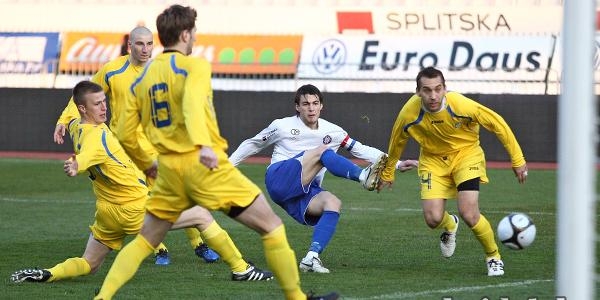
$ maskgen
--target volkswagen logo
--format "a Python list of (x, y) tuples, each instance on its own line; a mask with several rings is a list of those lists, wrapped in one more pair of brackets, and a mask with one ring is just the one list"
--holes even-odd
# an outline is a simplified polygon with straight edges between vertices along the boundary
[(317, 72), (324, 74), (330, 74), (335, 72), (339, 70), (345, 63), (347, 54), (345, 45), (340, 41), (336, 39), (331, 39), (325, 41), (319, 45), (316, 49), (312, 59), (313, 65)]

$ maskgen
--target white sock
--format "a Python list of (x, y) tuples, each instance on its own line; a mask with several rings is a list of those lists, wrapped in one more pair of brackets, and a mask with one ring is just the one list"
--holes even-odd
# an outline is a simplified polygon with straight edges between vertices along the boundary
[(368, 171), (367, 173), (368, 168), (366, 168), (362, 170), (359, 176), (359, 182), (363, 182), (367, 179), (367, 175)]

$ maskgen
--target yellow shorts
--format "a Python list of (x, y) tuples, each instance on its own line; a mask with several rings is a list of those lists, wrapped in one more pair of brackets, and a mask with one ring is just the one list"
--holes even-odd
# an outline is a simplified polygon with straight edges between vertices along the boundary
[(215, 149), (218, 159), (218, 168), (210, 170), (199, 163), (198, 151), (181, 154), (163, 154), (159, 155), (158, 177), (155, 183), (146, 206), (147, 211), (164, 220), (175, 222), (182, 211), (196, 205), (202, 206), (209, 210), (219, 210), (228, 213), (232, 207), (245, 207), (251, 204), (261, 191), (257, 186), (230, 163), (226, 153)]
[(94, 224), (90, 226), (91, 231), (95, 239), (113, 250), (120, 250), (123, 244), (124, 238), (128, 235), (134, 235), (139, 233), (143, 224), (145, 211), (144, 208), (146, 201), (145, 197), (139, 200), (124, 204), (115, 204), (104, 201), (98, 201), (96, 205), (96, 212)]
[(430, 199), (449, 199), (456, 198), (457, 192), (457, 185), (468, 180), (479, 177), (481, 183), (486, 183), (489, 181), (486, 174), (486, 164), (484, 152), (480, 146), (462, 150), (458, 152), (447, 155), (435, 155), (424, 153), (420, 154), (418, 172), (420, 179), (421, 195), (421, 199), (425, 200)]

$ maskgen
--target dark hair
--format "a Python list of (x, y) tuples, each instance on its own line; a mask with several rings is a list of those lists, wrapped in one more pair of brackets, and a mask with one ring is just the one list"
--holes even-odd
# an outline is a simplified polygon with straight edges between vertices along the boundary
[(300, 87), (296, 92), (294, 100), (295, 103), (298, 104), (300, 103), (300, 98), (304, 95), (316, 95), (321, 103), (323, 103), (323, 96), (321, 92), (318, 88), (313, 85), (309, 84)]
[(103, 92), (103, 88), (99, 85), (93, 82), (89, 81), (81, 81), (75, 85), (72, 92), (73, 96), (74, 103), (77, 105), (85, 105), (85, 96), (94, 93)]
[(178, 42), (181, 33), (186, 30), (192, 30), (195, 26), (197, 14), (196, 10), (190, 7), (185, 7), (177, 4), (169, 7), (162, 12), (156, 19), (156, 23), (159, 39), (163, 47), (170, 47), (174, 45)]
[(419, 72), (416, 79), (417, 86), (417, 90), (421, 89), (421, 84), (420, 79), (423, 77), (429, 78), (433, 78), (440, 77), (442, 81), (442, 84), (445, 88), (445, 79), (443, 73), (439, 70), (433, 67), (426, 67)]

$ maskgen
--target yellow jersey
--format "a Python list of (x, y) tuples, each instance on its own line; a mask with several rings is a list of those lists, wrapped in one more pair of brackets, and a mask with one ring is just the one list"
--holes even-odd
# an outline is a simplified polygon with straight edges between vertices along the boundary
[(479, 135), (480, 125), (497, 136), (509, 154), (513, 167), (523, 166), (526, 162), (521, 149), (511, 129), (501, 116), (492, 110), (457, 92), (447, 92), (445, 96), (445, 108), (437, 112), (428, 112), (422, 108), (421, 99), (417, 94), (413, 95), (402, 108), (398, 115), (391, 133), (388, 152), (390, 158), (382, 174), (382, 180), (389, 181), (394, 180), (395, 164), (396, 158), (400, 158), (410, 136), (420, 145), (420, 155), (448, 155), (465, 149), (479, 146), (480, 142)]
[(168, 51), (157, 56), (153, 61), (149, 62), (142, 73), (131, 86), (131, 95), (127, 100), (126, 108), (119, 121), (119, 127), (117, 134), (123, 146), (127, 149), (134, 160), (148, 161), (149, 157), (140, 148), (133, 134), (138, 124), (142, 124), (145, 134), (155, 147), (159, 154), (178, 153), (186, 153), (198, 150), (200, 146), (208, 146), (216, 150), (227, 151), (227, 142), (220, 134), (213, 104), (213, 93), (211, 85), (211, 67), (209, 62), (203, 59), (187, 56), (179, 52)]
[(78, 173), (89, 171), (97, 201), (105, 201), (116, 204), (121, 204), (146, 198), (149, 190), (143, 179), (145, 175), (139, 170), (128, 156), (106, 124), (95, 125), (89, 124), (81, 124), (79, 119), (73, 119), (69, 125), (69, 132), (72, 139), (76, 160), (78, 164)]

